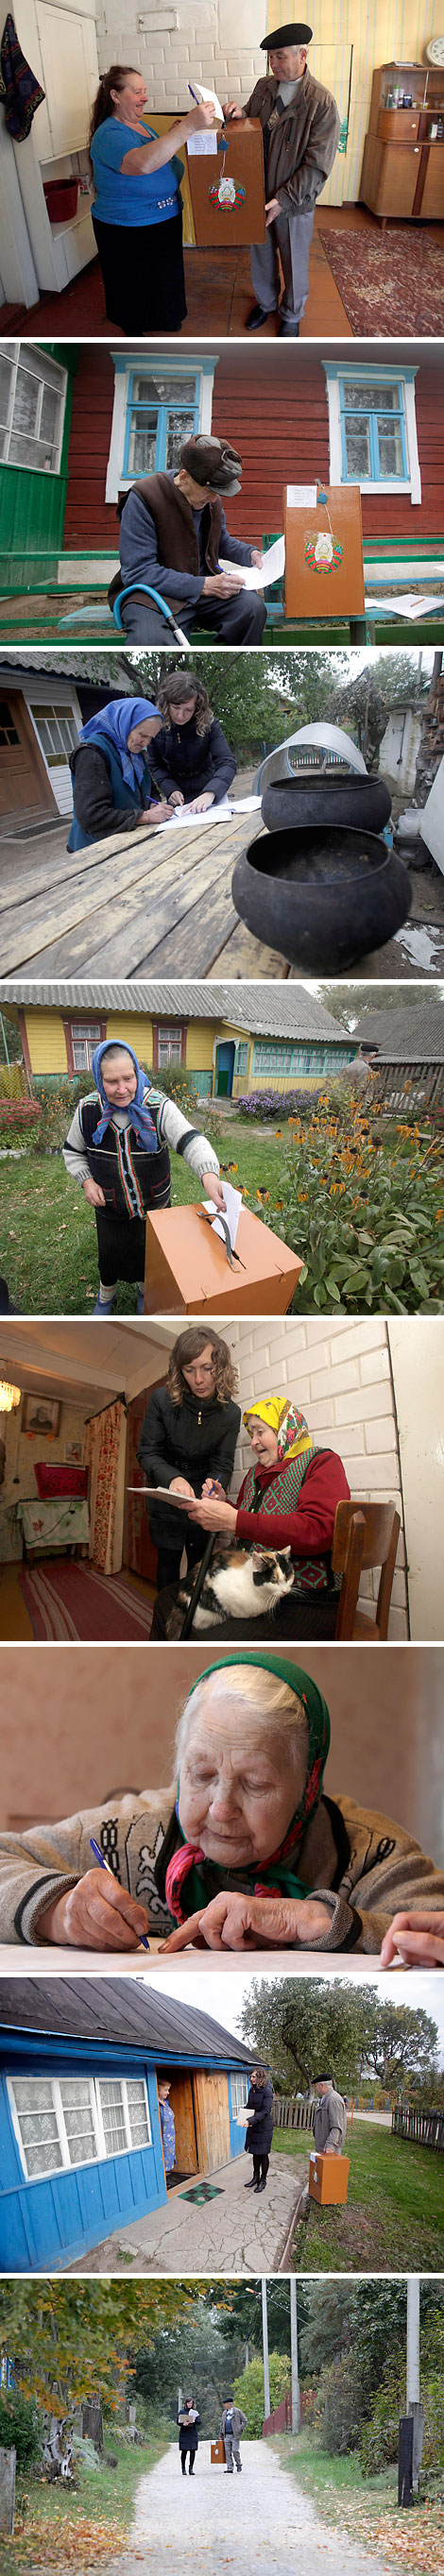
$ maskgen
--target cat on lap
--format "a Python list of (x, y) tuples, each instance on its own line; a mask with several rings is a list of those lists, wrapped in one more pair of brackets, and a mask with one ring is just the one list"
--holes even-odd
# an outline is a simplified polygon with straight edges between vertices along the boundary
[[(331, 1552), (337, 1502), (349, 1499), (349, 1488), (340, 1457), (333, 1450), (316, 1448), (302, 1412), (290, 1398), (280, 1395), (253, 1401), (242, 1418), (251, 1440), (252, 1460), (234, 1505), (218, 1486), (188, 1503), (189, 1524), (223, 1542), (212, 1554), (192, 1623), (194, 1632), (211, 1628), (213, 1635), (247, 1637), (251, 1626), (253, 1635), (310, 1635), (313, 1621), (323, 1635), (334, 1635), (339, 1597), (331, 1572)], [(172, 1599), (160, 1593), (154, 1615), (152, 1637), (178, 1630), (179, 1614), (188, 1608), (193, 1584), (185, 1578)]]

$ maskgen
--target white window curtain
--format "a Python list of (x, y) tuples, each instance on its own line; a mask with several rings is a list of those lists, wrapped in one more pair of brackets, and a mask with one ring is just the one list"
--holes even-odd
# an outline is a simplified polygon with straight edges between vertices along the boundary
[(31, 2075), (10, 2082), (8, 2087), (14, 2127), (28, 2179), (151, 2146), (152, 2140), (145, 2078), (94, 2079), (88, 2076), (38, 2078)]

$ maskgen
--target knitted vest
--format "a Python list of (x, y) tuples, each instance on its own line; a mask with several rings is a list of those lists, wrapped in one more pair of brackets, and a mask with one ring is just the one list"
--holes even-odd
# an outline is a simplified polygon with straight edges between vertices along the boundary
[[(326, 1453), (314, 1447), (308, 1456), (304, 1453), (283, 1463), (273, 1479), (263, 1490), (257, 1480), (257, 1472), (254, 1466), (249, 1471), (243, 1492), (241, 1510), (272, 1517), (277, 1514), (287, 1515), (296, 1510), (299, 1493), (313, 1458)], [(319, 1556), (294, 1560), (294, 1588), (297, 1595), (332, 1587), (329, 1556)]]
[[(90, 1171), (104, 1191), (107, 1206), (111, 1213), (127, 1217), (142, 1216), (151, 1208), (157, 1209), (170, 1204), (171, 1182), (168, 1146), (157, 1142), (153, 1154), (136, 1142), (134, 1132), (129, 1128), (119, 1131), (110, 1124), (100, 1145), (93, 1145), (93, 1134), (100, 1118), (100, 1104), (96, 1096), (90, 1096), (79, 1103), (79, 1117)], [(146, 1102), (150, 1099), (147, 1089)]]
[[(134, 811), (139, 811), (150, 802), (152, 791), (151, 773), (145, 761), (142, 781), (140, 785), (135, 775), (133, 788), (125, 781), (117, 750), (106, 735), (101, 733), (99, 719), (97, 733), (94, 739), (94, 746), (105, 756), (110, 780), (113, 805), (118, 809), (129, 807)], [(75, 778), (76, 761), (73, 770), (74, 809), (67, 847), (71, 851), (84, 846), (93, 846), (96, 835), (87, 833), (78, 820), (75, 808), (76, 783)]]
[[(155, 525), (159, 563), (196, 578), (200, 573), (199, 542), (190, 505), (180, 488), (167, 473), (159, 472), (135, 482), (132, 486)], [(222, 506), (219, 494), (215, 494), (213, 499), (204, 506), (201, 529), (207, 571), (211, 576), (217, 572), (222, 520)], [(108, 593), (111, 608), (124, 585), (121, 569), (113, 578)], [(168, 605), (179, 608), (181, 602), (170, 601)]]

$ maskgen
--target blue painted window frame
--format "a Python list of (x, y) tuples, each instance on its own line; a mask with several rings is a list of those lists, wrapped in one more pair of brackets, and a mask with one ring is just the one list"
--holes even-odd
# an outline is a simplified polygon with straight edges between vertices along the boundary
[[(406, 482), (409, 472), (403, 375), (394, 371), (389, 377), (385, 371), (379, 376), (376, 371), (368, 376), (369, 399), (368, 414), (360, 410), (358, 414), (348, 396), (348, 389), (353, 377), (338, 370), (342, 458), (342, 478), (344, 483), (356, 482), (356, 471), (348, 466), (346, 434), (347, 419), (368, 420), (370, 432), (370, 458), (371, 470), (369, 476), (359, 475), (360, 484), (372, 487), (391, 481), (395, 489)], [(401, 428), (402, 457), (402, 472), (389, 475), (381, 465), (378, 423), (379, 417), (392, 422), (396, 420)], [(387, 387), (398, 392), (398, 407), (384, 403), (384, 392)]]
[[(123, 479), (130, 479), (131, 471), (129, 460), (130, 440), (134, 421), (138, 412), (145, 412), (156, 407), (148, 403), (146, 398), (137, 398), (134, 394), (134, 385), (142, 371), (143, 362), (139, 362), (136, 368), (132, 369), (129, 376), (126, 412), (123, 475)], [(174, 402), (161, 402), (158, 406), (155, 462), (153, 471), (167, 471), (167, 446), (169, 419), (176, 406), (176, 397)], [(193, 411), (193, 422), (189, 434), (195, 434), (199, 428), (200, 406), (200, 369), (190, 365), (189, 372), (183, 367), (184, 405)], [(188, 383), (194, 387), (194, 402), (187, 405), (187, 393)], [(171, 366), (171, 374), (179, 372)], [(164, 364), (163, 372), (168, 371)]]

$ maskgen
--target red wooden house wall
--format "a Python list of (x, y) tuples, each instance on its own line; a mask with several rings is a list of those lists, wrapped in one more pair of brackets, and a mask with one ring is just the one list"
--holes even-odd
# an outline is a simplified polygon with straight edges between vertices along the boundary
[[(223, 350), (215, 369), (212, 427), (238, 445), (243, 458), (243, 491), (230, 502), (227, 516), (231, 530), (255, 543), (282, 525), (282, 494), (285, 483), (328, 479), (329, 452), (326, 380), (320, 357), (308, 344), (280, 352), (278, 368), (273, 342), (263, 350)], [(118, 549), (118, 522), (114, 507), (106, 504), (105, 489), (114, 400), (114, 369), (108, 349), (102, 343), (83, 347), (75, 380), (68, 468), (69, 477), (64, 544), (70, 550)], [(413, 344), (398, 355), (411, 365), (416, 363), (416, 417), (422, 484), (422, 505), (413, 507), (408, 494), (362, 494), (364, 538), (444, 538), (444, 360), (439, 343), (418, 353)], [(338, 346), (334, 354), (350, 361), (351, 342), (343, 352)], [(369, 349), (367, 363), (375, 358)]]

